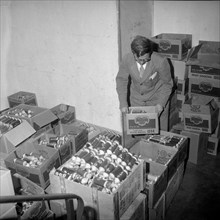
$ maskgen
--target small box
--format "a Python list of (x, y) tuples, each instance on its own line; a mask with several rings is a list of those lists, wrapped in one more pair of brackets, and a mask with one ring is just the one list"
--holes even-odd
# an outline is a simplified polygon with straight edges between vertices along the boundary
[(17, 106), (8, 110), (5, 114), (13, 116), (18, 118), (27, 120), (32, 126), (35, 130), (39, 130), (41, 128), (59, 119), (48, 109), (35, 106), (30, 106), (25, 104), (21, 104)]
[(6, 133), (1, 136), (0, 139), (0, 151), (7, 154), (14, 150), (17, 146), (26, 140), (30, 137), (36, 132), (35, 130), (26, 120), (22, 120), (21, 124), (10, 130)]
[(218, 118), (219, 110), (218, 106), (214, 100), (208, 97), (202, 97), (198, 96), (198, 97), (191, 98), (183, 104), (182, 110), (184, 119), (184, 129), (190, 131), (195, 131), (208, 133), (210, 134), (216, 129), (218, 122), (216, 119)]
[(177, 60), (181, 60), (186, 57), (187, 54), (189, 49), (192, 47), (192, 35), (190, 34), (185, 34), (167, 33), (162, 33), (160, 34), (155, 36), (150, 39), (157, 44), (158, 44), (158, 52), (166, 56), (171, 59)]
[(159, 127), (158, 114), (156, 111), (156, 110), (155, 106), (146, 106), (144, 107), (129, 107), (129, 113), (126, 114), (126, 119), (127, 133), (128, 135), (137, 134), (155, 134), (159, 133)]
[(147, 196), (141, 193), (140, 193), (128, 208), (125, 212), (120, 218), (120, 220), (144, 220), (146, 219), (145, 214), (145, 209), (147, 208), (145, 203), (146, 197)]
[(216, 137), (213, 137), (209, 136), (208, 139), (207, 149), (207, 153), (212, 155), (217, 156), (218, 152), (219, 152), (219, 148), (220, 138)]
[(149, 209), (149, 220), (161, 220), (165, 219), (165, 192), (161, 197), (157, 203), (154, 207)]
[(50, 109), (53, 113), (55, 115), (56, 115), (62, 124), (65, 124), (73, 122), (76, 119), (75, 114), (75, 107), (73, 106), (68, 105), (64, 104), (60, 104)]
[[(5, 162), (6, 167), (11, 170), (12, 174), (17, 173), (27, 178), (43, 188), (44, 190), (50, 183), (49, 177), (49, 173), (54, 167), (56, 168), (60, 166), (60, 160), (59, 156), (58, 151), (52, 148), (46, 148), (46, 147), (31, 143), (27, 142), (24, 142), (6, 157)], [(43, 156), (44, 160), (43, 160), (42, 164), (35, 168), (31, 167), (24, 166), (20, 164), (14, 162), (14, 159), (18, 158), (22, 158), (23, 153), (24, 154), (31, 154), (31, 152), (35, 153), (35, 154)]]
[(189, 87), (188, 92), (192, 94), (196, 94), (201, 95), (213, 97), (220, 98), (220, 81), (211, 79), (199, 78), (189, 78)]
[(37, 102), (36, 96), (35, 93), (33, 93), (22, 91), (20, 91), (16, 93), (9, 96), (8, 95), (8, 99), (9, 107), (12, 108), (20, 104), (24, 104), (36, 106), (38, 105)]
[(181, 134), (188, 137), (190, 139), (189, 142), (189, 149), (188, 162), (190, 162), (196, 164), (201, 164), (202, 160), (203, 162), (204, 155), (206, 155), (207, 150), (208, 138), (208, 134), (199, 132), (191, 131), (187, 131), (183, 130), (182, 132), (181, 130)]
[(177, 90), (177, 94), (184, 95), (188, 93), (189, 87), (189, 78), (186, 78), (188, 79), (182, 80), (178, 79), (177, 85), (177, 89), (176, 92)]
[(84, 201), (84, 205), (93, 208), (97, 214), (98, 219), (119, 219), (125, 212), (131, 204), (143, 189), (144, 185), (144, 181), (143, 172), (144, 167), (143, 160), (141, 160), (140, 163), (134, 166), (131, 172), (121, 183), (117, 189), (115, 193), (108, 194), (99, 190), (94, 187), (90, 187), (86, 185), (83, 185), (74, 181), (69, 180), (61, 176), (58, 176), (54, 173), (55, 169), (51, 170), (50, 174), (51, 192), (54, 193), (71, 193), (79, 195)]
[(186, 64), (186, 59), (182, 59), (184, 60), (171, 60), (172, 64), (173, 64), (174, 72), (174, 76), (178, 78), (180, 80), (186, 80), (188, 77), (188, 66)]
[[(3, 196), (14, 196), (15, 194), (12, 179), (11, 175), (11, 171), (6, 168), (2, 167), (0, 167), (0, 182), (1, 180), (0, 187), (0, 195)], [(8, 210), (15, 206), (15, 203), (5, 203), (0, 205), (0, 216), (4, 215)]]
[[(20, 217), (21, 220), (30, 219), (35, 219), (44, 220), (46, 215), (49, 210), (48, 202), (46, 201), (33, 201), (33, 202), (30, 207), (26, 210), (24, 212)], [(32, 181), (24, 177), (17, 173), (16, 173), (12, 176), (18, 180), (20, 185), (18, 189), (22, 189), (23, 194), (20, 195), (34, 195), (45, 194), (44, 189), (37, 185)]]

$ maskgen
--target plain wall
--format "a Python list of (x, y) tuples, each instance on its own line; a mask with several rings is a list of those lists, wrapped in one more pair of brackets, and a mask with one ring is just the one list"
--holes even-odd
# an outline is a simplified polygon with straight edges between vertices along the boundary
[[(0, 110), (8, 107), (7, 96), (21, 90), (36, 93), (39, 106), (49, 108), (62, 103), (76, 106), (76, 115), (79, 119), (116, 130), (121, 130), (121, 123), (118, 99), (116, 92), (115, 77), (118, 71), (119, 49), (118, 40), (119, 36), (118, 29), (118, 12), (116, 0), (104, 1), (100, 0), (82, 1), (8, 1), (0, 1), (1, 11), (1, 30), (0, 97)], [(138, 5), (138, 1), (131, 1), (128, 6), (133, 5), (134, 11), (130, 7), (129, 12), (123, 12), (133, 24), (126, 23), (127, 28), (123, 27), (129, 35), (125, 41), (128, 45), (128, 39), (137, 33), (150, 33), (154, 35), (162, 33), (191, 33), (193, 37), (193, 45), (197, 44), (199, 39), (208, 40), (219, 40), (219, 1), (154, 1), (151, 12), (152, 24), (142, 22), (146, 17), (147, 10), (137, 10), (142, 4)], [(127, 1), (122, 1), (125, 9)], [(142, 21), (138, 23), (139, 16)], [(123, 46), (125, 52), (127, 47)], [(136, 13), (144, 13), (139, 15)]]
[(116, 1), (77, 1), (9, 1), (1, 2), (1, 30), (2, 34), (1, 41), (2, 48), (1, 69), (1, 109), (8, 107), (7, 96), (21, 90), (36, 93), (39, 107), (51, 108), (61, 103), (68, 104), (76, 107), (76, 117), (81, 120), (114, 129), (120, 130), (120, 115), (118, 99), (116, 92), (115, 78), (118, 68), (118, 22), (117, 5)]

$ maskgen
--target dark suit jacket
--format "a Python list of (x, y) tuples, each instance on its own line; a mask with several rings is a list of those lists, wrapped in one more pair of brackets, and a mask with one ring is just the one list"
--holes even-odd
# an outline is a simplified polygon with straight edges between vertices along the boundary
[[(142, 78), (140, 78), (140, 74), (138, 69), (137, 64), (132, 53), (127, 54), (123, 59), (120, 65), (118, 73), (116, 77), (116, 88), (118, 95), (120, 104), (120, 108), (124, 107), (128, 107), (127, 98), (127, 89), (129, 74), (131, 78), (130, 96), (131, 106), (133, 102), (137, 104), (134, 105), (144, 106), (142, 105), (154, 105), (159, 104), (163, 107), (165, 107), (171, 93), (173, 85), (173, 81), (171, 77), (170, 66), (168, 62), (167, 58), (155, 52), (152, 53), (151, 59), (146, 66), (144, 74)], [(153, 75), (156, 76), (152, 79), (151, 79)]]

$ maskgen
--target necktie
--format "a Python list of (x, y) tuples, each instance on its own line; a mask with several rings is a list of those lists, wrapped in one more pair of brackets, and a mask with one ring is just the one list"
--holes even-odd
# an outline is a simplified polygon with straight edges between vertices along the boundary
[(142, 78), (145, 70), (144, 69), (143, 65), (141, 65), (139, 70), (140, 74), (141, 79)]

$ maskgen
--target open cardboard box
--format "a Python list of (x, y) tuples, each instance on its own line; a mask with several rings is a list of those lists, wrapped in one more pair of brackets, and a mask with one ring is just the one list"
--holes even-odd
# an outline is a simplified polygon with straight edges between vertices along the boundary
[(211, 134), (216, 128), (218, 124), (218, 120), (215, 120), (218, 118), (219, 110), (219, 109), (214, 99), (210, 97), (206, 96), (193, 96), (195, 97), (191, 98), (184, 103), (182, 109), (184, 121), (184, 129), (190, 131), (197, 131)]
[[(56, 168), (60, 166), (60, 160), (59, 156), (58, 151), (52, 148), (47, 147), (38, 145), (33, 143), (25, 142), (20, 145), (5, 158), (5, 164), (7, 168), (11, 170), (12, 174), (17, 173), (29, 179), (44, 189), (50, 184), (49, 179), (49, 173), (54, 167)], [(35, 153), (44, 157), (45, 159), (42, 163), (42, 164), (35, 168), (33, 167), (28, 167), (14, 162), (14, 159), (18, 158), (22, 158), (23, 153), (24, 154), (31, 154), (31, 152)]]
[(186, 65), (190, 66), (189, 67), (189, 78), (202, 78), (207, 79), (220, 80), (220, 55), (219, 51), (220, 46), (220, 42), (206, 41), (199, 41), (199, 45), (196, 46), (192, 48), (189, 52), (187, 56), (187, 60)]
[(156, 111), (156, 110), (155, 106), (146, 106), (142, 107), (129, 107), (129, 114), (128, 112), (125, 116), (126, 120), (127, 133), (128, 135), (135, 134), (155, 134), (159, 133), (159, 125), (158, 114)]
[[(97, 219), (110, 219), (114, 220), (119, 219), (123, 215), (130, 205), (140, 193), (144, 187), (144, 174), (143, 172), (144, 168), (144, 164), (142, 159), (139, 164), (135, 164), (130, 173), (121, 183), (116, 192), (108, 194), (97, 189), (96, 188), (69, 180), (61, 176), (55, 175), (55, 169), (51, 170), (50, 175), (50, 184), (51, 182), (50, 189), (51, 193), (71, 193), (79, 195), (84, 201), (85, 205), (94, 209), (97, 214)], [(64, 166), (70, 162), (66, 160), (66, 163), (62, 166)]]
[(64, 104), (60, 104), (50, 109), (54, 114), (55, 115), (59, 118), (59, 121), (63, 124), (69, 123), (74, 121), (76, 117), (75, 116), (75, 107), (73, 106), (68, 105)]
[[(32, 106), (24, 104), (19, 104), (21, 105), (15, 106), (15, 107), (10, 109), (3, 114), (6, 114), (11, 115), (15, 117), (27, 120), (32, 126), (35, 130), (38, 130), (43, 127), (59, 119), (54, 115), (51, 110), (44, 108), (43, 108), (36, 106)], [(26, 112), (30, 111), (32, 112), (30, 117), (26, 117), (18, 116), (15, 115), (17, 110), (19, 111), (20, 109), (24, 110)]]

